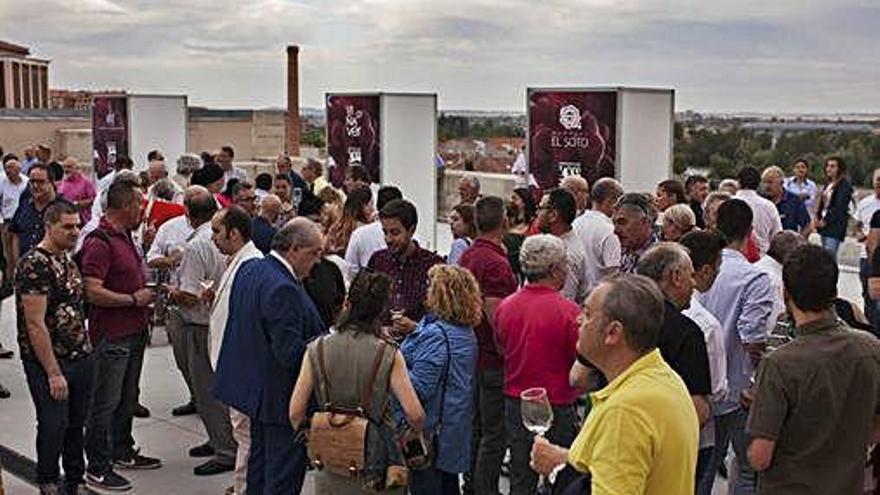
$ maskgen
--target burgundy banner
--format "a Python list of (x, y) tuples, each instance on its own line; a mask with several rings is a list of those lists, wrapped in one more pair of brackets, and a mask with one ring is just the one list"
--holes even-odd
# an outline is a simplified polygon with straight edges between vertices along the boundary
[(328, 95), (326, 97), (326, 125), (328, 154), (332, 160), (328, 168), (331, 183), (336, 187), (341, 187), (344, 181), (347, 167), (359, 165), (365, 167), (373, 183), (380, 183), (380, 97), (376, 95)]
[(613, 177), (615, 173), (615, 150), (617, 93), (612, 91), (568, 90), (534, 90), (528, 92), (529, 144), (529, 171), (535, 178), (541, 188), (546, 190), (558, 187), (560, 180), (567, 175), (579, 174), (588, 180), (591, 185), (601, 177)]
[(126, 96), (94, 96), (92, 106), (92, 115), (93, 125), (92, 130), (94, 157), (94, 169), (97, 177), (101, 177), (112, 169), (118, 157), (128, 156), (127, 100)]

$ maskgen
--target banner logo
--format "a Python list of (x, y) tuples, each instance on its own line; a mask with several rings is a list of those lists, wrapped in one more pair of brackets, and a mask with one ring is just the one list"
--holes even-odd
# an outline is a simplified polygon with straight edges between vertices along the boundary
[(581, 115), (580, 111), (576, 106), (569, 104), (560, 108), (559, 117), (559, 122), (566, 130), (581, 129)]

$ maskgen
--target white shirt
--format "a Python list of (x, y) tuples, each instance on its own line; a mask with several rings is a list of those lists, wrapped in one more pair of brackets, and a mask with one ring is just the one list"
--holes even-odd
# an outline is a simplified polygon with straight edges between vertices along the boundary
[[(174, 275), (174, 279), (178, 289), (199, 298), (204, 290), (210, 282), (210, 288), (216, 290), (217, 281), (221, 278), (226, 266), (224, 257), (212, 240), (212, 231), (211, 222), (207, 221), (200, 225), (189, 237), (186, 241), (182, 259)], [(210, 322), (210, 314), (211, 308), (204, 302), (200, 301), (196, 304), (188, 307), (183, 305), (178, 306), (178, 312), (185, 322), (191, 324), (208, 326)]]
[(247, 174), (241, 169), (233, 165), (229, 171), (224, 171), (224, 188), (225, 188), (230, 179), (234, 178), (244, 182), (247, 178)]
[(209, 356), (213, 369), (216, 366), (224, 336), (229, 310), (229, 301), (234, 280), (237, 273), (242, 264), (248, 260), (264, 257), (257, 247), (250, 241), (231, 257), (218, 283), (213, 305), (211, 311), (209, 325)]
[[(868, 235), (870, 228), (870, 222), (873, 215), (880, 207), (880, 199), (873, 193), (859, 201), (856, 208), (855, 217), (856, 220), (862, 223), (862, 233), (866, 236)], [(860, 245), (860, 258), (867, 258), (867, 252), (863, 241)]]
[(294, 277), (295, 279), (299, 280), (291, 264), (280, 254), (276, 251), (272, 250), (269, 254), (281, 262), (283, 266), (287, 268)]
[(0, 212), (4, 221), (10, 221), (14, 215), (19, 203), (20, 197), (28, 183), (28, 177), (19, 173), (20, 183), (14, 185), (4, 173), (0, 179)]
[(614, 233), (614, 226), (612, 220), (603, 213), (595, 210), (587, 210), (573, 222), (573, 230), (580, 243), (584, 247), (587, 293), (597, 286), (604, 275), (615, 272), (620, 266), (621, 248), (619, 239)]
[(735, 198), (742, 200), (748, 204), (751, 208), (753, 213), (753, 230), (755, 235), (757, 246), (761, 255), (766, 254), (773, 236), (777, 233), (783, 230), (779, 213), (775, 204), (771, 201), (758, 195), (754, 190), (741, 189), (736, 193)]
[(352, 276), (368, 265), (370, 259), (374, 253), (386, 248), (386, 244), (383, 229), (380, 221), (377, 220), (369, 224), (356, 228), (352, 233), (345, 255), (345, 260), (349, 267), (349, 271)]
[(96, 188), (97, 192), (96, 199), (93, 203), (92, 208), (92, 218), (102, 216), (102, 198), (106, 193), (115, 178), (117, 172), (113, 170), (96, 181)]
[(755, 263), (755, 267), (769, 275), (773, 292), (773, 310), (768, 321), (768, 334), (772, 334), (779, 316), (785, 313), (786, 309), (784, 301), (783, 266), (777, 260), (765, 254), (762, 258)]
[[(713, 403), (722, 401), (727, 396), (727, 363), (723, 332), (719, 320), (706, 309), (699, 301), (696, 290), (691, 299), (690, 307), (681, 313), (696, 323), (704, 333), (709, 361), (712, 391), (711, 399)], [(714, 417), (710, 417), (709, 421), (700, 429), (700, 448), (711, 446), (715, 444), (714, 437)]]
[(567, 272), (565, 284), (561, 291), (562, 296), (582, 306), (588, 294), (588, 290), (585, 247), (582, 243), (580, 237), (575, 234), (573, 229), (558, 237), (565, 243), (566, 250), (567, 268)]
[(161, 225), (157, 232), (153, 242), (146, 256), (146, 261), (149, 262), (159, 258), (171, 255), (173, 250), (184, 245), (187, 239), (193, 232), (193, 230), (186, 216), (182, 215), (167, 221)]

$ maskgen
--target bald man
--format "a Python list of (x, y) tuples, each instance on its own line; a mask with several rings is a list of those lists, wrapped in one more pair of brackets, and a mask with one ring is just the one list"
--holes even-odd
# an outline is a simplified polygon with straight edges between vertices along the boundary
[(566, 190), (574, 196), (578, 215), (579, 216), (587, 209), (590, 203), (590, 191), (588, 181), (580, 175), (569, 175), (562, 179), (560, 186), (561, 188)]
[(251, 239), (259, 250), (268, 255), (271, 248), (271, 243), (276, 231), (275, 225), (281, 212), (282, 204), (280, 198), (272, 193), (263, 198), (260, 204), (260, 211), (258, 216), (253, 219), (252, 224), (252, 228)]

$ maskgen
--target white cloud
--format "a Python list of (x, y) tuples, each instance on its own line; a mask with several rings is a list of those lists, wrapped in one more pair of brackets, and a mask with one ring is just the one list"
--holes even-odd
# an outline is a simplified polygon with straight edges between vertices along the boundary
[(53, 59), (51, 84), (63, 87), (122, 87), (137, 91), (189, 93), (191, 102), (224, 107), (284, 106), (285, 45), (300, 44), (303, 103), (320, 106), (325, 90), (389, 89), (437, 91), (443, 108), (522, 108), (526, 86), (553, 84), (580, 85), (638, 84), (676, 86), (679, 106), (702, 109), (847, 110), (880, 110), (880, 73), (875, 54), (880, 28), (880, 7), (871, 0), (712, 0), (543, 0), (348, 0), (1, 0), (0, 5), (0, 38), (30, 46), (39, 55)]

